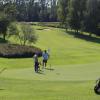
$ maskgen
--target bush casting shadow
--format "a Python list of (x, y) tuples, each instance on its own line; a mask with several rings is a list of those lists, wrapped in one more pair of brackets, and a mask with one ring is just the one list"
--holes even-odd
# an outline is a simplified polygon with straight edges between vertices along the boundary
[(71, 31), (67, 31), (68, 34), (74, 36), (75, 38), (79, 38), (87, 41), (98, 43), (100, 43), (100, 38), (94, 37), (87, 35), (79, 33), (76, 33)]
[(28, 58), (33, 57), (34, 54), (37, 53), (39, 57), (43, 54), (42, 53), (41, 49), (31, 46), (25, 46), (16, 44), (12, 44), (2, 43), (4, 44), (0, 44), (0, 57), (11, 58)]

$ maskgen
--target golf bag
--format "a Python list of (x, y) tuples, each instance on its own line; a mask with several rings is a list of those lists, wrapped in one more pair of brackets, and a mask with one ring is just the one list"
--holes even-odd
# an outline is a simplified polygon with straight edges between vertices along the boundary
[(96, 84), (94, 88), (94, 92), (99, 95), (100, 95), (100, 80), (99, 78), (96, 82)]

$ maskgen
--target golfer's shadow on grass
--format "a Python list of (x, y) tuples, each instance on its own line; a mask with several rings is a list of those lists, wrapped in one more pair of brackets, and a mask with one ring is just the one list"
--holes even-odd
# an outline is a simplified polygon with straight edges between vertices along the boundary
[(4, 89), (0, 89), (0, 91), (6, 90)]
[(41, 70), (40, 70), (36, 73), (39, 74), (44, 75), (44, 72)]
[(52, 68), (44, 68), (47, 70), (54, 71), (54, 69)]

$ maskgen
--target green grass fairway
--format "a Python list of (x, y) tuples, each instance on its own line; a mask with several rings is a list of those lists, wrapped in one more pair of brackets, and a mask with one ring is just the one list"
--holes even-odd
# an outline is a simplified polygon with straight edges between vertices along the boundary
[(90, 64), (85, 64), (73, 65), (57, 66), (52, 66), (50, 69), (49, 65), (46, 69), (42, 69), (42, 67), (40, 73), (36, 74), (35, 72), (34, 74), (34, 69), (32, 68), (28, 68), (12, 69), (6, 69), (0, 76), (4, 78), (22, 79), (25, 80), (23, 79), (30, 80), (38, 80), (53, 81), (77, 81), (75, 80), (80, 81), (86, 80), (84, 81), (93, 80), (94, 80), (98, 78), (100, 74), (100, 70), (99, 72), (100, 67), (100, 63), (94, 63)]
[[(66, 30), (47, 27), (34, 26), (35, 30), (38, 35), (38, 40), (36, 44), (34, 44), (38, 47), (42, 48), (43, 50), (46, 49), (50, 48), (50, 55), (51, 53), (50, 59), (48, 63), (47, 69), (43, 69), (39, 74), (35, 73), (33, 67), (33, 60), (32, 58), (24, 59), (10, 59), (0, 58), (0, 69), (5, 68), (7, 68), (4, 72), (0, 74), (0, 100), (100, 100), (100, 96), (96, 95), (93, 90), (95, 84), (95, 80), (99, 78), (100, 76), (100, 44), (95, 42), (96, 43), (92, 42), (73, 37), (73, 36), (66, 33), (65, 31)], [(10, 39), (8, 40), (13, 41), (13, 43), (18, 43), (20, 42), (16, 41), (15, 37), (8, 38)]]

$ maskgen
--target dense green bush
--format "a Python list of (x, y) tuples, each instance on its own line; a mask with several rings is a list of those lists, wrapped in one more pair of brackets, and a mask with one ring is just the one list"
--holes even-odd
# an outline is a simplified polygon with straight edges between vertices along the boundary
[(0, 57), (13, 58), (26, 58), (31, 57), (36, 53), (37, 53), (39, 57), (40, 55), (41, 57), (42, 53), (41, 49), (35, 47), (29, 46), (24, 46), (16, 44), (12, 44), (2, 43), (4, 44), (0, 44)]

